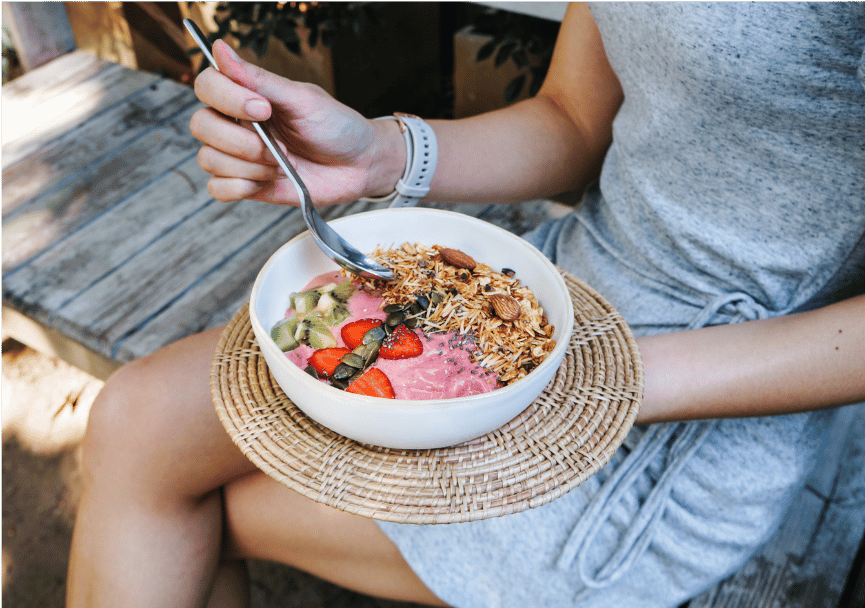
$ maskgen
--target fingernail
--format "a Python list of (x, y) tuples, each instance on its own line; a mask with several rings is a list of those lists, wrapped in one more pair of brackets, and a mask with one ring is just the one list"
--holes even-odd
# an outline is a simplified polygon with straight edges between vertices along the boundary
[(257, 99), (253, 99), (246, 102), (245, 109), (248, 115), (255, 120), (266, 120), (270, 115), (270, 104), (265, 101)]

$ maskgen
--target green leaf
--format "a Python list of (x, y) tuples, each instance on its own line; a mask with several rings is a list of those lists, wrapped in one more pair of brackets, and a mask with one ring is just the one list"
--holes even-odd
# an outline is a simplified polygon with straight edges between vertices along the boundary
[(506, 103), (511, 103), (515, 101), (521, 92), (525, 84), (526, 79), (526, 75), (522, 74), (513, 79), (505, 88), (504, 96)]
[(498, 50), (495, 57), (494, 63), (495, 67), (501, 67), (508, 59), (513, 51), (516, 47), (516, 43), (512, 41), (503, 44)]
[(497, 40), (493, 39), (481, 46), (477, 53), (476, 60), (478, 62), (484, 61), (491, 56), (495, 50), (497, 45)]

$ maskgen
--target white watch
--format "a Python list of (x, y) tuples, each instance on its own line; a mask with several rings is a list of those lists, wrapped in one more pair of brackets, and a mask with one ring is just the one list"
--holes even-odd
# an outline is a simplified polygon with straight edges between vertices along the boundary
[(402, 113), (394, 113), (394, 115), (381, 117), (375, 120), (396, 120), (405, 139), (407, 148), (406, 168), (392, 193), (381, 197), (364, 197), (360, 200), (374, 202), (390, 202), (389, 208), (415, 206), (419, 200), (427, 195), (437, 164), (438, 149), (435, 133), (428, 123), (414, 115)]

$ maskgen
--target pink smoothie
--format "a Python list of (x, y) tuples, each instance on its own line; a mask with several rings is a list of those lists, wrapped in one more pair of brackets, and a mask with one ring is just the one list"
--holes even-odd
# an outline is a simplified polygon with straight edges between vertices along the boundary
[[(372, 366), (381, 370), (389, 379), (394, 389), (396, 399), (420, 400), (458, 398), (493, 391), (497, 386), (497, 375), (471, 361), (469, 353), (476, 348), (469, 338), (455, 333), (426, 335), (419, 329), (414, 329), (423, 344), (423, 351), (420, 356), (408, 359), (388, 360), (379, 357)], [(344, 322), (330, 329), (339, 346), (344, 346), (341, 334), (342, 327), (350, 322), (361, 319), (385, 319), (387, 314), (380, 310), (382, 299), (357, 290), (348, 301), (347, 306), (351, 316)], [(302, 369), (307, 368), (309, 356), (315, 351), (310, 346), (303, 344), (286, 354), (289, 360)], [(304, 291), (332, 282), (338, 283), (345, 278), (337, 272), (319, 276), (304, 287)], [(290, 316), (294, 311), (288, 310), (285, 316)]]

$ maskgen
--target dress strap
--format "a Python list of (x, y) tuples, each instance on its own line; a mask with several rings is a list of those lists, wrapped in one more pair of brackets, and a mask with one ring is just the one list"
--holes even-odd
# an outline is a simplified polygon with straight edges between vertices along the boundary
[[(643, 554), (651, 542), (658, 523), (664, 512), (677, 475), (717, 425), (715, 420), (651, 424), (634, 448), (613, 472), (590, 502), (566, 541), (556, 563), (557, 570), (569, 570), (575, 562), (583, 589), (575, 598), (577, 602), (594, 589), (606, 587), (624, 575)], [(594, 540), (604, 523), (610, 518), (615, 507), (654, 460), (664, 449), (668, 449), (664, 470), (626, 531), (618, 541), (609, 558), (590, 573), (589, 557), (595, 545)], [(697, 314), (687, 329), (695, 329), (709, 324), (719, 312), (733, 316), (732, 322), (765, 318), (768, 313), (748, 294), (738, 292), (715, 297)]]

